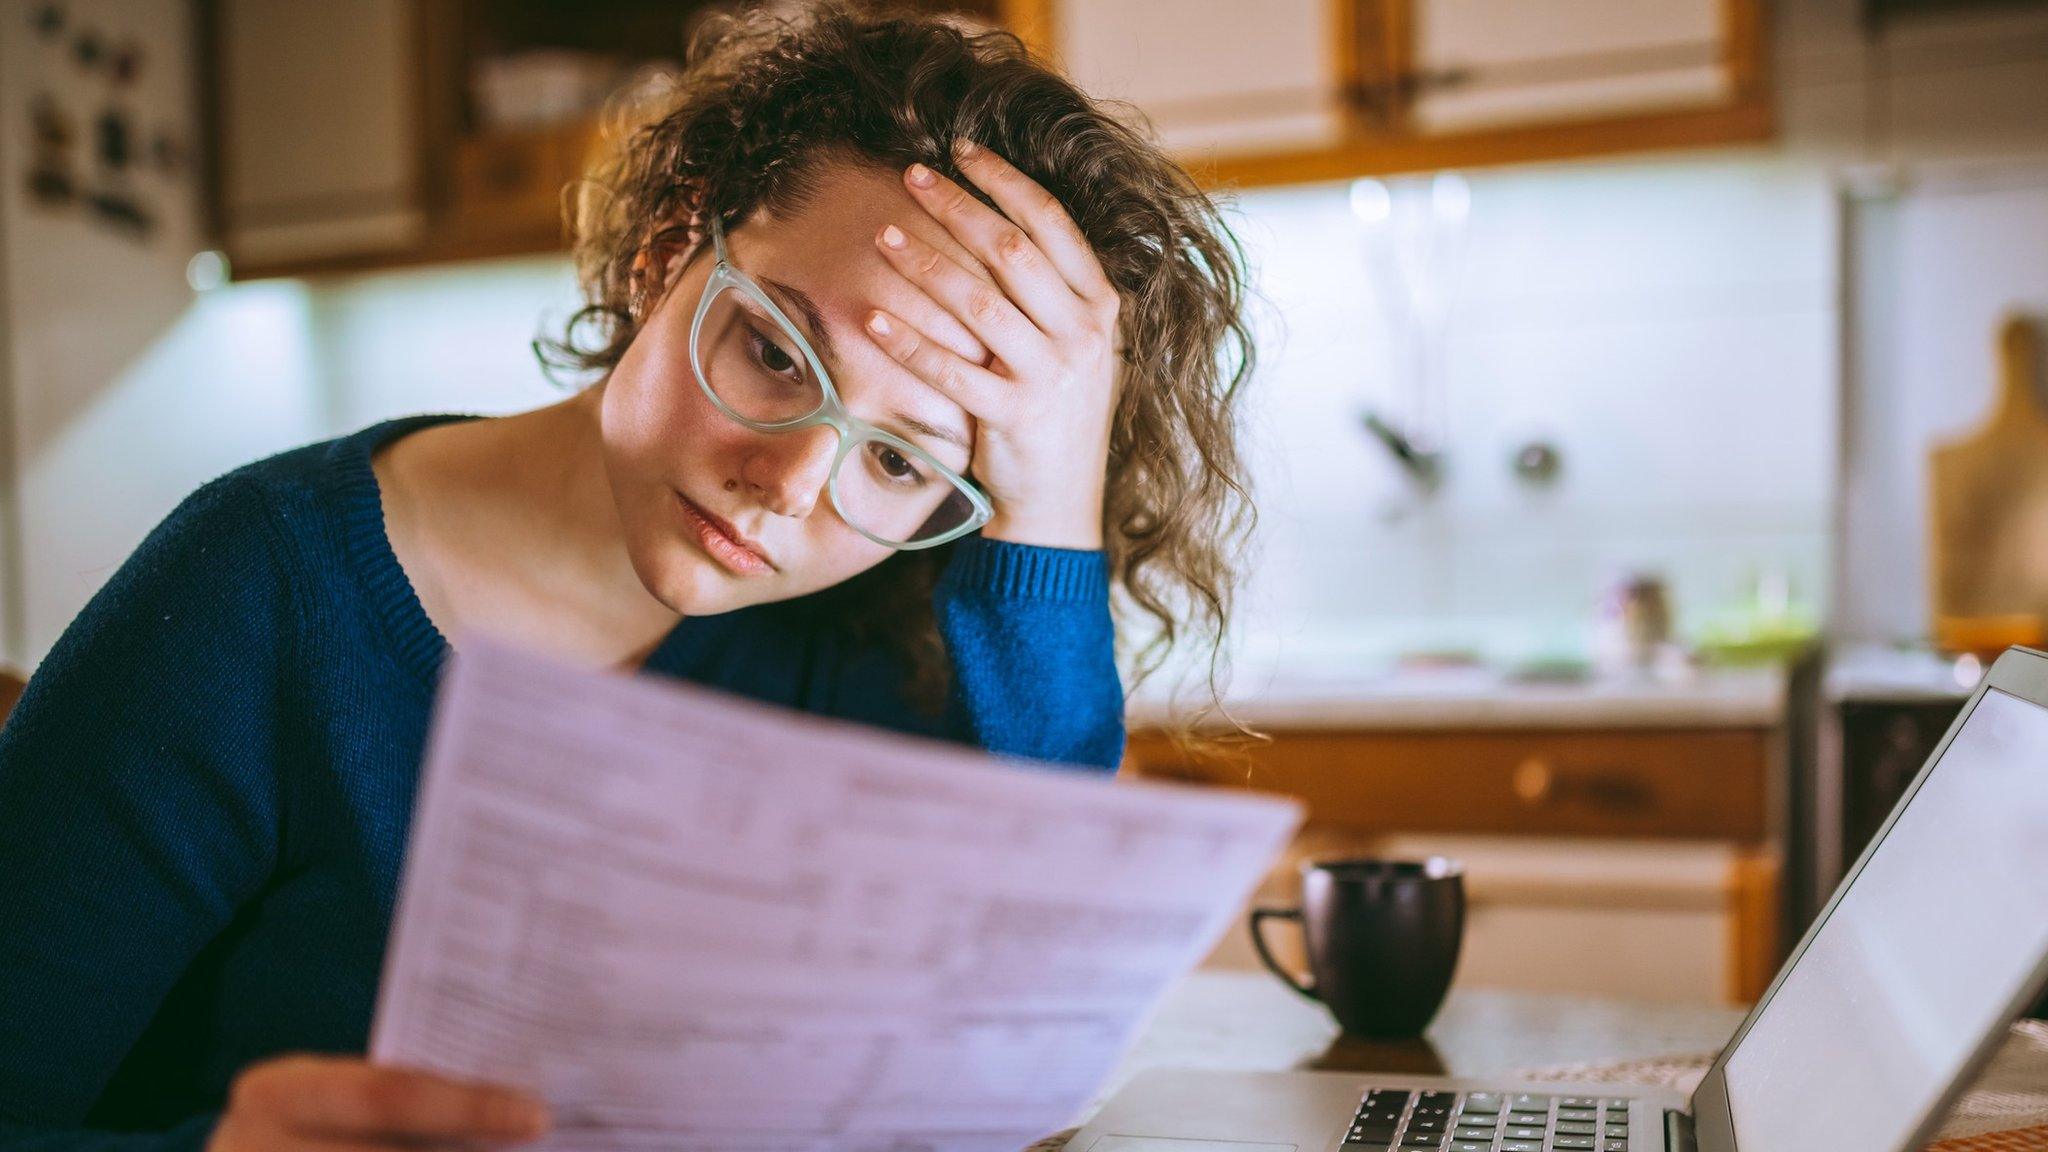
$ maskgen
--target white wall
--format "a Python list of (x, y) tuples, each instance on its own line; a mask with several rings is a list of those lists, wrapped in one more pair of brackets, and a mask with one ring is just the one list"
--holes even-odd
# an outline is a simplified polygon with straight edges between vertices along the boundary
[(308, 313), (323, 378), (323, 425), (333, 434), (401, 414), (426, 411), (502, 413), (546, 404), (567, 394), (544, 378), (529, 344), (538, 333), (560, 336), (561, 323), (579, 303), (572, 267), (564, 257), (543, 256), (321, 281), (309, 292)]
[(73, 27), (95, 27), (111, 39), (134, 35), (146, 59), (133, 90), (117, 91), (29, 33), (29, 0), (5, 0), (0, 15), (0, 230), (3, 234), (7, 340), (13, 494), (19, 507), (19, 563), (6, 565), (16, 627), (5, 639), (8, 657), (32, 663), (151, 526), (198, 484), (233, 465), (308, 437), (314, 426), (306, 383), (315, 373), (298, 319), (302, 289), (268, 284), (197, 304), (185, 280), (186, 261), (201, 247), (195, 177), (139, 170), (131, 178), (158, 215), (158, 228), (144, 241), (93, 224), (76, 208), (52, 210), (31, 203), (25, 192), (30, 100), (47, 90), (78, 116), (79, 158), (90, 159), (92, 114), (114, 101), (133, 109), (144, 127), (165, 123), (194, 130), (189, 6), (165, 0), (76, 0), (63, 6)]
[[(1696, 628), (1743, 597), (1759, 569), (1785, 571), (1811, 601), (1824, 596), (1833, 492), (1838, 286), (1834, 196), (1818, 172), (1753, 154), (1562, 166), (1471, 174), (1470, 230), (1462, 286), (1446, 332), (1449, 430), (1447, 483), (1432, 497), (1416, 500), (1358, 424), (1365, 406), (1394, 404), (1397, 338), (1374, 303), (1375, 282), (1366, 274), (1363, 231), (1339, 185), (1245, 195), (1244, 232), (1260, 274), (1265, 363), (1253, 393), (1264, 543), (1254, 579), (1247, 642), (1295, 657), (1376, 660), (1405, 647), (1466, 647), (1507, 658), (1580, 650), (1600, 586), (1623, 568), (1658, 570), (1672, 582), (1682, 627)], [(1517, 485), (1507, 465), (1514, 448), (1534, 435), (1553, 440), (1565, 457), (1562, 478), (1546, 490)]]

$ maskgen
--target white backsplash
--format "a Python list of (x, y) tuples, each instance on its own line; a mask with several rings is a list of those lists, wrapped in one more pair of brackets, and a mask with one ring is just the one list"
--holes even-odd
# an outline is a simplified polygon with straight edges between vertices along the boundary
[[(1472, 648), (1507, 659), (1582, 650), (1601, 586), (1624, 569), (1656, 570), (1670, 581), (1680, 628), (1695, 627), (1744, 595), (1759, 569), (1783, 571), (1809, 603), (1824, 595), (1835, 466), (1838, 302), (1836, 198), (1812, 166), (1725, 157), (1656, 163), (1587, 164), (1471, 174), (1465, 265), (1444, 338), (1448, 458), (1442, 488), (1422, 499), (1360, 425), (1365, 408), (1398, 402), (1396, 341), (1372, 295), (1365, 231), (1344, 184), (1245, 194), (1235, 215), (1258, 274), (1262, 363), (1249, 405), (1263, 531), (1242, 625), (1249, 655), (1374, 661), (1411, 648)], [(1519, 445), (1540, 437), (1561, 449), (1564, 468), (1554, 484), (1533, 490), (1516, 481), (1508, 464)]]

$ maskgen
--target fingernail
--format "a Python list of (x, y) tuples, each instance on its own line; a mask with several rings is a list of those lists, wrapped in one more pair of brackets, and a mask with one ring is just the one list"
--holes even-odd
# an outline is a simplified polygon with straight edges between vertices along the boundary
[(911, 184), (920, 187), (930, 187), (935, 179), (933, 171), (921, 163), (915, 163), (908, 168), (908, 177)]
[(888, 336), (893, 328), (887, 318), (880, 313), (876, 313), (868, 319), (868, 328), (877, 335)]
[(897, 226), (891, 224), (884, 227), (881, 235), (883, 243), (892, 248), (903, 248), (906, 242), (906, 237)]

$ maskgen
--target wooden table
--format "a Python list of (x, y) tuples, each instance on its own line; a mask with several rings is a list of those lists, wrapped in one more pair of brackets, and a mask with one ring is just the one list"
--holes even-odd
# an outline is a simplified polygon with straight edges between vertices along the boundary
[(1324, 1010), (1262, 973), (1199, 970), (1179, 983), (1088, 1110), (1092, 1111), (1128, 1079), (1144, 1069), (1161, 1066), (1243, 1070), (1319, 1069), (1472, 1076), (1572, 1063), (1605, 1062), (1710, 1053), (1723, 1046), (1744, 1017), (1742, 1010), (1719, 1007), (1627, 1002), (1557, 995), (1469, 990), (1454, 991), (1424, 1038), (1403, 1042), (1373, 1042), (1342, 1037)]

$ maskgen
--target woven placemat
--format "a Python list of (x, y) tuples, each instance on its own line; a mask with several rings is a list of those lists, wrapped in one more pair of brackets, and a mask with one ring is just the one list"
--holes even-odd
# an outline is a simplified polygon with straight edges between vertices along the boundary
[[(1929, 1152), (2048, 1152), (2048, 1022), (2028, 1020), (2014, 1025), (2004, 1046), (1949, 1114)], [(1518, 1070), (1512, 1078), (1539, 1081), (1648, 1084), (1690, 1093), (1711, 1065), (1716, 1054), (1703, 1053), (1603, 1064), (1574, 1064)], [(1059, 1152), (1078, 1129), (1066, 1129), (1032, 1145), (1025, 1152)]]

